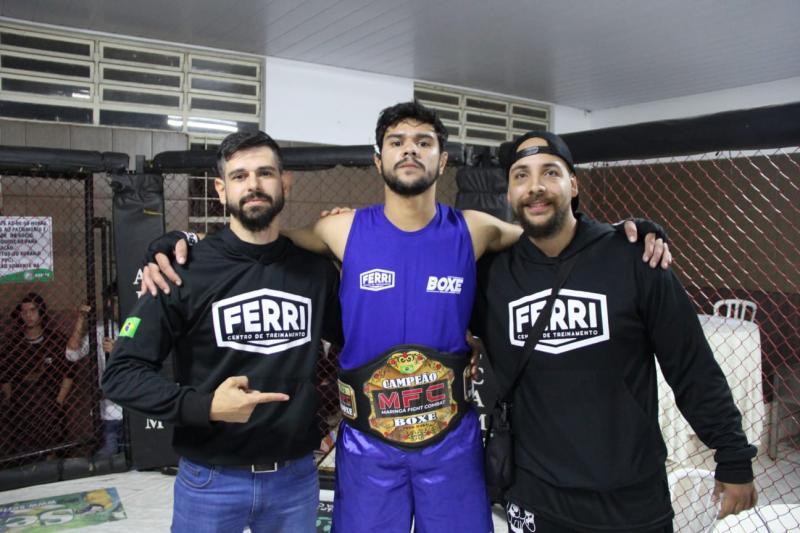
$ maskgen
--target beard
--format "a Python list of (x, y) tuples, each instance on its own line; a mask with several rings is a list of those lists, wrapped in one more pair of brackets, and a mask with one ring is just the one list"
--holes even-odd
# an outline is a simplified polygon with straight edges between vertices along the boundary
[[(266, 229), (272, 222), (276, 216), (280, 213), (284, 206), (284, 198), (282, 192), (276, 200), (269, 194), (258, 192), (253, 192), (242, 197), (237, 204), (230, 202), (226, 202), (226, 208), (231, 215), (239, 221), (246, 230), (253, 232), (258, 232)], [(253, 207), (247, 210), (244, 204), (252, 199), (259, 199), (268, 201), (269, 205)]]
[[(429, 172), (414, 181), (410, 183), (405, 183), (400, 180), (397, 174), (397, 167), (408, 162), (407, 158), (397, 163), (392, 171), (388, 171), (382, 166), (382, 176), (388, 188), (400, 196), (407, 197), (411, 197), (419, 195), (428, 190), (437, 180), (440, 174), (438, 165), (433, 172)], [(423, 166), (417, 162), (421, 168)]]
[[(555, 208), (554, 212), (548, 219), (541, 223), (533, 223), (526, 217), (524, 209), (527, 201), (518, 201), (514, 210), (515, 217), (520, 223), (526, 236), (535, 239), (549, 238), (559, 233), (565, 227), (571, 208), (571, 204), (559, 205), (551, 203)], [(537, 201), (542, 198), (534, 198), (533, 201)]]

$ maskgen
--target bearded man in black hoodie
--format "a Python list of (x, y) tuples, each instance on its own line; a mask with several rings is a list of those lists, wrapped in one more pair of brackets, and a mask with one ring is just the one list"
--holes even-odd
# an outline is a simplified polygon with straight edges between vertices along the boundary
[[(322, 439), (314, 416), (320, 403), (315, 368), (321, 337), (342, 344), (337, 272), (330, 260), (298, 248), (279, 233), (279, 216), (291, 184), (291, 175), (283, 169), (280, 147), (264, 132), (235, 132), (224, 139), (218, 151), (219, 176), (214, 185), (229, 214), (229, 225), (196, 245), (191, 263), (176, 268), (184, 282), (156, 298), (147, 293), (137, 302), (121, 329), (103, 377), (105, 396), (123, 406), (175, 424), (173, 447), (181, 457), (174, 492), (172, 532), (198, 533), (225, 530), (315, 532), (319, 485), (312, 453)], [(170, 349), (174, 349), (177, 385), (158, 372)]]
[(513, 392), (513, 418), (515, 454), (515, 481), (507, 492), (509, 527), (514, 531), (552, 533), (596, 531), (671, 532), (673, 518), (665, 466), (666, 448), (659, 428), (655, 357), (674, 393), (679, 408), (703, 442), (716, 451), (715, 496), (722, 495), (720, 517), (754, 507), (757, 498), (751, 465), (757, 449), (748, 444), (728, 384), (713, 356), (694, 310), (679, 280), (671, 270), (652, 269), (641, 261), (642, 246), (631, 246), (612, 227), (576, 213), (578, 190), (571, 153), (562, 139), (551, 132), (532, 131), (516, 139), (500, 158), (509, 181), (508, 198), (525, 234), (507, 251), (484, 257), (479, 264), (477, 298), (472, 329), (484, 342), (502, 392), (510, 387), (525, 358), (522, 346), (549, 294), (559, 266), (573, 255), (581, 254), (556, 299), (545, 330)]

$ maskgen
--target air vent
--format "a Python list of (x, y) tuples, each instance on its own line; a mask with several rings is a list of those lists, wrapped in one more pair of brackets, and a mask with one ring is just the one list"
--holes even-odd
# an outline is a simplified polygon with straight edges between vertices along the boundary
[(102, 81), (110, 81), (123, 82), (127, 84), (136, 84), (150, 86), (158, 86), (179, 89), (182, 85), (182, 75), (141, 69), (141, 70), (128, 68), (103, 66)]
[(30, 55), (12, 54), (4, 51), (0, 57), (0, 66), (3, 70), (40, 75), (50, 77), (59, 77), (92, 80), (92, 63), (73, 61), (52, 57), (47, 57), (39, 58)]
[(233, 95), (254, 97), (258, 97), (258, 84), (239, 81), (228, 80), (219, 77), (211, 78), (191, 75), (191, 89), (194, 90)]
[(227, 60), (222, 60), (217, 58), (201, 57), (191, 55), (191, 71), (201, 73), (213, 73), (236, 77), (248, 78), (253, 80), (257, 80), (259, 76), (259, 66), (252, 63), (244, 63)]
[(169, 107), (180, 109), (181, 105), (181, 95), (176, 93), (148, 91), (139, 90), (139, 91), (113, 87), (105, 87), (103, 90), (102, 101), (107, 102), (112, 102), (148, 105), (152, 106)]
[(504, 131), (489, 130), (474, 128), (466, 128), (466, 137), (468, 138), (480, 140), (487, 140), (503, 142), (507, 140), (508, 134)]
[(534, 130), (547, 130), (547, 124), (543, 122), (534, 122), (523, 120), (516, 119), (512, 121), (512, 126), (514, 129), (527, 131)]
[(0, 80), (0, 88), (4, 92), (12, 92), (21, 94), (38, 95), (42, 95), (51, 97), (75, 99), (80, 100), (90, 100), (92, 96), (92, 86), (88, 84), (66, 83), (54, 81), (50, 81), (12, 77), (7, 75)]
[(415, 99), (424, 103), (428, 103), (453, 106), (460, 106), (461, 102), (461, 98), (460, 95), (450, 93), (438, 92), (434, 90), (418, 89), (415, 88)]
[(507, 118), (503, 116), (479, 114), (478, 113), (466, 112), (466, 122), (472, 124), (479, 124), (505, 128), (507, 127)]
[(180, 69), (182, 65), (182, 55), (173, 53), (150, 51), (141, 49), (107, 45), (102, 45), (102, 60), (107, 61), (121, 62), (146, 66), (153, 66), (163, 68)]
[(31, 32), (16, 31), (9, 29), (1, 29), (0, 34), (0, 44), (5, 48), (12, 48), (46, 53), (71, 57), (83, 57), (91, 60), (93, 52), (93, 41), (80, 40), (69, 38), (64, 38)]
[(468, 108), (495, 112), (504, 114), (508, 112), (508, 107), (507, 103), (473, 97), (466, 97), (465, 102), (465, 107)]
[(527, 117), (535, 118), (544, 121), (548, 120), (548, 110), (541, 108), (534, 108), (525, 106), (517, 105), (512, 105), (512, 114)]
[(210, 98), (192, 97), (190, 107), (191, 110), (205, 110), (254, 115), (258, 114), (258, 104), (254, 102), (243, 102), (235, 100), (214, 99)]

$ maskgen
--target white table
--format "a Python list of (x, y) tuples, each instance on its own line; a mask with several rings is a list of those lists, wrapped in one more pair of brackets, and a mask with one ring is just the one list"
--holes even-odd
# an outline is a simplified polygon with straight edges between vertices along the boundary
[[(724, 373), (732, 392), (734, 402), (742, 414), (742, 423), (749, 442), (757, 445), (761, 438), (764, 422), (765, 410), (762, 391), (761, 356), (760, 330), (754, 322), (709, 315), (699, 315), (700, 322), (715, 358)], [(693, 438), (694, 432), (678, 410), (673, 394), (658, 368), (659, 420), (670, 460), (683, 463), (689, 456), (705, 448), (698, 438)]]

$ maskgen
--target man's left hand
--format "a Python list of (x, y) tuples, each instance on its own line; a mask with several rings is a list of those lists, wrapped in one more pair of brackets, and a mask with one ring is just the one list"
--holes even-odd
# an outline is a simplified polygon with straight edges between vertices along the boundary
[[(647, 262), (652, 269), (660, 265), (662, 269), (668, 269), (672, 262), (672, 255), (666, 242), (654, 233), (647, 233), (645, 237), (644, 246), (643, 262)], [(638, 234), (635, 222), (631, 220), (624, 221), (624, 230), (629, 242), (634, 243), (638, 238)]]
[(712, 498), (713, 501), (718, 501), (722, 493), (722, 504), (718, 515), (718, 519), (722, 519), (731, 514), (737, 514), (742, 511), (753, 508), (757, 502), (758, 496), (753, 482), (743, 484), (725, 483), (715, 479), (715, 486)]

